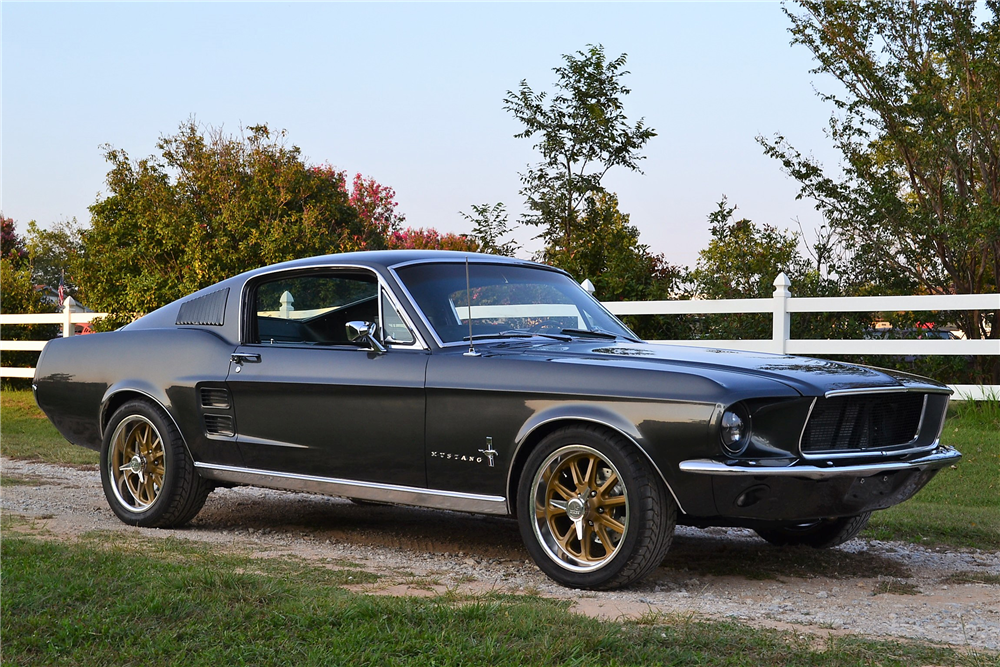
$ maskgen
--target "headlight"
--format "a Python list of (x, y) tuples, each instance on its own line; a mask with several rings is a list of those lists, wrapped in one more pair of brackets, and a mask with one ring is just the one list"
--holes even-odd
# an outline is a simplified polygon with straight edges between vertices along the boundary
[(721, 422), (721, 440), (726, 453), (735, 456), (744, 452), (750, 441), (750, 422), (748, 412), (740, 404), (725, 410)]

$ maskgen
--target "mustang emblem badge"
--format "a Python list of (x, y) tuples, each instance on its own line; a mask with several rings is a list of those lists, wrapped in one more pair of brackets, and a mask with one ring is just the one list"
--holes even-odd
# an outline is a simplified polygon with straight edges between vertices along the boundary
[(478, 450), (480, 452), (484, 454), (488, 459), (489, 467), (494, 467), (494, 457), (498, 455), (497, 451), (493, 449), (493, 444), (492, 437), (487, 437), (487, 448)]

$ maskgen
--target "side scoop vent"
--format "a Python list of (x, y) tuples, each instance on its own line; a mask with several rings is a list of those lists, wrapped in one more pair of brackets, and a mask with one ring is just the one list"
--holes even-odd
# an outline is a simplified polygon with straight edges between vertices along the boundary
[(228, 391), (223, 388), (202, 387), (201, 390), (201, 403), (202, 407), (210, 408), (227, 409), (230, 407), (230, 401)]
[(230, 437), (236, 434), (232, 417), (228, 415), (204, 415), (206, 431), (209, 435), (222, 436)]

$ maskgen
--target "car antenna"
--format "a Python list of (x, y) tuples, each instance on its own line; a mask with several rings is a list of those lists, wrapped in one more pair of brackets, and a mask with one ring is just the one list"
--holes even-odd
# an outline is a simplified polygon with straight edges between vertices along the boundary
[(465, 268), (467, 288), (467, 314), (469, 325), (469, 350), (462, 355), (473, 357), (482, 356), (474, 349), (473, 334), (471, 305), (471, 292), (469, 274), (469, 263), (467, 255), (465, 261)]

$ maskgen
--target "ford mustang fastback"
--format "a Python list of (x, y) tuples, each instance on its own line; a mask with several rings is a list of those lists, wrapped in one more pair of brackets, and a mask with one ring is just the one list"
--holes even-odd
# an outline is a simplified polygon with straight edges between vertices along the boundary
[(748, 527), (773, 544), (830, 547), (853, 538), (873, 512), (907, 500), (961, 454), (939, 442), (950, 394), (943, 384), (906, 374), (818, 359), (644, 343), (563, 271), (530, 262), (486, 255), (427, 251), (384, 251), (307, 258), (254, 270), (203, 289), (112, 332), (50, 340), (40, 356), (33, 384), (37, 403), (68, 441), (100, 452), (102, 484), (112, 511), (128, 525), (178, 527), (194, 517), (217, 486), (248, 485), (322, 493), (356, 499), (516, 517), (527, 549), (543, 572), (566, 586), (599, 589), (622, 587), (648, 574), (664, 558), (676, 525)]

